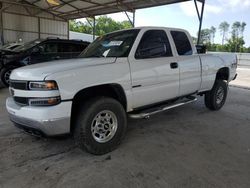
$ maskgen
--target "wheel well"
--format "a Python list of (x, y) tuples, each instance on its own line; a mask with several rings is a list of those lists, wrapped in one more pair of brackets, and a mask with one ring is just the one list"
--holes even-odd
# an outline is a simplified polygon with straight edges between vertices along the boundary
[(219, 69), (216, 75), (216, 80), (224, 80), (228, 81), (229, 79), (229, 68), (228, 67), (224, 67), (224, 68)]
[(87, 88), (86, 88), (80, 91), (74, 96), (73, 101), (71, 115), (71, 132), (73, 130), (76, 118), (77, 112), (79, 108), (83, 103), (84, 101), (94, 97), (103, 96), (110, 97), (115, 99), (121, 103), (125, 110), (127, 109), (127, 101), (125, 93), (122, 87), (118, 84), (107, 84), (103, 85), (95, 86)]

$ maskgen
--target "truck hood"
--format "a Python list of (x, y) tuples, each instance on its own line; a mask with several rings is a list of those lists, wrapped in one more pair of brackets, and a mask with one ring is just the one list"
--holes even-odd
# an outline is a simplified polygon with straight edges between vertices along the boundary
[(77, 69), (92, 66), (96, 66), (100, 65), (105, 64), (115, 63), (116, 59), (117, 58), (74, 58), (76, 59), (60, 60), (50, 62), (31, 65), (16, 69), (11, 73), (10, 79), (13, 80), (43, 80), (48, 76), (52, 74), (64, 71), (69, 70)]

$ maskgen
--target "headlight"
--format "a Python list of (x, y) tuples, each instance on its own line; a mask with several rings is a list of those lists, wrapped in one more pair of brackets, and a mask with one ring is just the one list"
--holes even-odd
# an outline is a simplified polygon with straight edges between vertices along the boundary
[(44, 91), (49, 90), (58, 90), (58, 87), (56, 82), (54, 81), (46, 81), (42, 82), (29, 82), (29, 90), (43, 90), (41, 91), (46, 90)]
[(61, 98), (59, 97), (51, 97), (47, 98), (37, 98), (29, 99), (28, 102), (29, 100), (29, 105), (32, 106), (51, 106), (59, 104), (61, 102)]

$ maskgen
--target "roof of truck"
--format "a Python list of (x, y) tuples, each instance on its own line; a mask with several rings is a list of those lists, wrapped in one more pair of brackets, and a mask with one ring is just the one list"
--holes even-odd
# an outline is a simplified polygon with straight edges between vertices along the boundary
[(157, 30), (161, 29), (174, 30), (178, 31), (182, 31), (187, 32), (187, 30), (179, 28), (164, 27), (158, 26), (139, 26), (141, 27), (137, 27), (126, 29), (121, 29), (123, 30), (114, 31), (107, 34), (114, 33), (122, 31), (136, 30), (140, 29), (138, 30), (146, 29), (144, 30), (153, 29)]

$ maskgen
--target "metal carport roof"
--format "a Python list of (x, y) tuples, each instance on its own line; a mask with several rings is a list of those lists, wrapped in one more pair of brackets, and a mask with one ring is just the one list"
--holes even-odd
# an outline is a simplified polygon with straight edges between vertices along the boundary
[[(23, 6), (28, 12), (28, 7), (38, 9), (38, 13), (42, 11), (48, 13), (60, 19), (67, 20), (81, 18), (86, 18), (90, 17), (94, 18), (93, 33), (95, 33), (95, 16), (114, 13), (121, 12), (125, 12), (128, 18), (132, 25), (134, 25), (135, 13), (136, 10), (139, 9), (154, 7), (158, 6), (184, 2), (193, 1), (195, 5), (199, 21), (198, 39), (197, 43), (199, 43), (204, 10), (205, 0), (10, 0), (0, 0), (0, 2), (12, 5), (16, 5)], [(133, 19), (132, 21), (126, 12), (133, 12)], [(201, 11), (198, 7), (197, 2), (202, 2)]]
[[(177, 3), (189, 1), (191, 0), (10, 0), (0, 0), (2, 2), (30, 7), (35, 7), (46, 12), (48, 12), (65, 20), (88, 17), (92, 17), (96, 16), (101, 15), (126, 11), (133, 12), (137, 9), (147, 8), (152, 7)], [(204, 2), (204, 0), (198, 0), (196, 1)]]

